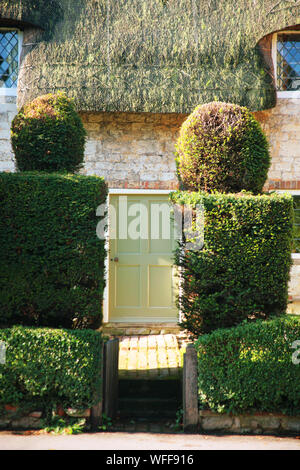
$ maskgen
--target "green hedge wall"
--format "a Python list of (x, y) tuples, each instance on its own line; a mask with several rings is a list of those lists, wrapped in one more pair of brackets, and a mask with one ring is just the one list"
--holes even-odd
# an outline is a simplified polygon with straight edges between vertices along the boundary
[(68, 328), (95, 328), (101, 325), (105, 253), (104, 240), (100, 240), (96, 234), (97, 223), (101, 220), (96, 214), (96, 208), (106, 201), (107, 188), (102, 178), (70, 175), (22, 173), (9, 174), (0, 172), (0, 328), (16, 325), (61, 327)]
[(20, 406), (24, 408), (33, 406), (38, 409), (50, 410), (59, 404), (65, 407), (70, 407), (78, 409), (85, 409), (95, 405), (101, 396), (101, 377), (100, 370), (102, 359), (102, 337), (100, 333), (90, 330), (73, 330), (40, 328), (14, 327), (14, 328), (0, 330), (0, 341), (4, 343), (6, 347), (5, 364), (0, 364), (0, 405), (10, 404)]
[(199, 204), (203, 206), (205, 215), (204, 234), (204, 245), (202, 249), (192, 251), (180, 246), (176, 254), (175, 262), (182, 270), (182, 293), (179, 300), (179, 305), (184, 317), (181, 325), (195, 336), (221, 328), (234, 326), (246, 319), (265, 319), (271, 316), (280, 315), (286, 311), (288, 296), (288, 283), (291, 264), (291, 252), (293, 232), (293, 204), (291, 196), (274, 194), (256, 196), (244, 193), (236, 194), (219, 194), (178, 192), (171, 195), (172, 202), (193, 209)]
[(287, 317), (266, 321), (258, 321), (253, 323), (240, 325), (230, 329), (220, 329), (210, 334), (201, 336), (195, 344), (198, 355), (198, 378), (200, 407), (219, 412), (231, 412), (236, 413), (253, 411), (282, 412), (289, 414), (300, 414), (300, 364), (295, 363), (292, 359), (293, 354), (300, 355), (295, 348), (294, 342), (300, 340), (300, 319)]

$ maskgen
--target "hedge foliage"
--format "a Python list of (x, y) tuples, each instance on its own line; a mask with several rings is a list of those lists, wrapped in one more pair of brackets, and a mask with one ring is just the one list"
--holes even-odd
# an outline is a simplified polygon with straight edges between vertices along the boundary
[(0, 327), (9, 327), (14, 325), (63, 327), (68, 328), (94, 328), (101, 325), (102, 303), (104, 284), (104, 265), (105, 255), (104, 240), (100, 240), (96, 234), (96, 227), (101, 218), (96, 216), (96, 207), (106, 202), (107, 188), (102, 178), (89, 176), (23, 173), (0, 173)]
[(84, 150), (85, 146), (86, 132), (80, 117), (76, 111), (72, 100), (67, 97), (64, 93), (59, 92), (56, 94), (50, 94), (39, 97), (24, 106), (15, 117), (12, 122), (11, 129), (11, 137), (12, 147), (15, 154), (17, 166), (20, 171), (42, 171), (53, 172), (64, 171), (72, 173), (77, 171), (81, 168), (84, 158)]
[(242, 190), (251, 191), (255, 193), (261, 192), (266, 180), (270, 163), (269, 144), (259, 122), (255, 119), (248, 109), (234, 104), (218, 102), (212, 102), (197, 107), (182, 125), (177, 143), (177, 163), (178, 173), (184, 189), (192, 191), (204, 190), (210, 192), (214, 190), (225, 192), (238, 192)]
[(288, 300), (288, 283), (291, 264), (291, 252), (293, 232), (293, 198), (287, 194), (276, 194), (255, 196), (247, 193), (235, 194), (220, 194), (178, 192), (171, 195), (172, 202), (188, 210), (194, 209), (198, 206), (204, 208), (204, 243), (201, 249), (192, 250), (187, 248), (187, 238), (177, 250), (175, 262), (181, 269), (182, 278), (181, 293), (179, 300), (179, 306), (183, 314), (182, 326), (195, 336), (210, 332), (218, 328), (231, 327), (237, 325), (246, 319), (265, 319), (285, 313)]
[(231, 412), (236, 413), (253, 411), (282, 412), (289, 414), (295, 414), (300, 412), (300, 365), (293, 361), (293, 354), (298, 362), (300, 355), (300, 346), (297, 351), (295, 341), (300, 341), (300, 318), (291, 318), (287, 317), (267, 321), (260, 321), (253, 323), (245, 324), (229, 329), (220, 329), (210, 334), (200, 337), (195, 344), (198, 355), (198, 377), (200, 406), (219, 412)]
[(79, 331), (61, 329), (35, 328), (14, 327), (13, 329), (0, 329), (0, 340), (6, 346), (5, 364), (0, 364), (0, 405), (12, 404), (23, 407), (32, 406), (36, 409), (50, 410), (56, 405), (60, 404), (66, 408), (86, 409), (96, 404), (101, 396), (101, 377), (100, 370), (102, 359), (102, 338), (101, 333), (89, 330)]

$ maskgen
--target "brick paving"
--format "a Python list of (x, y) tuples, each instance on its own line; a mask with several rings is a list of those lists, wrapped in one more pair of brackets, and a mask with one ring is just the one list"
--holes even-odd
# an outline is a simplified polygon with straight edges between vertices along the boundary
[(118, 338), (120, 343), (119, 352), (119, 379), (147, 379), (170, 378), (179, 378), (182, 370), (183, 356), (186, 345), (185, 339), (179, 335), (171, 334), (162, 334), (158, 335), (126, 336)]

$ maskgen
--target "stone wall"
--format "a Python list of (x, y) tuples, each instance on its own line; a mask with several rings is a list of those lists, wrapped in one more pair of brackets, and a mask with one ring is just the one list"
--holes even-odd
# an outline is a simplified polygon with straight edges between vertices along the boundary
[[(88, 133), (83, 173), (104, 176), (111, 188), (172, 189), (178, 187), (174, 157), (174, 147), (180, 126), (187, 116), (182, 114), (118, 113), (84, 113), (82, 118)], [(300, 189), (300, 99), (283, 99), (279, 98), (276, 107), (270, 110), (254, 113), (256, 118), (260, 121), (270, 143), (272, 162), (266, 187), (270, 189)], [(10, 124), (17, 111), (14, 97), (6, 97), (0, 96), (0, 171), (14, 171), (15, 166), (10, 144)]]
[(262, 412), (250, 414), (236, 415), (220, 414), (204, 410), (199, 410), (199, 432), (225, 432), (235, 434), (280, 434), (284, 435), (291, 434), (298, 434), (300, 430), (300, 416), (291, 416), (275, 413), (266, 413)]
[[(5, 405), (0, 408), (0, 430), (13, 430), (24, 429), (31, 430), (29, 429), (38, 430), (46, 427), (45, 415), (44, 417), (42, 410), (31, 410), (31, 411), (10, 405)], [(91, 413), (90, 409), (82, 410), (68, 409), (64, 410), (58, 406), (56, 411), (55, 416), (67, 419), (68, 417), (81, 418), (85, 420), (85, 424), (89, 427)]]
[(84, 174), (94, 174), (104, 176), (110, 188), (172, 189), (178, 186), (174, 156), (174, 146), (179, 128), (187, 115), (169, 114), (129, 113), (101, 113), (93, 114), (82, 114), (83, 121), (89, 136), (86, 151)]
[(300, 99), (288, 99), (278, 98), (276, 107), (270, 110), (254, 113), (255, 117), (260, 121), (270, 143), (272, 162), (268, 177), (267, 189), (300, 189)]
[(0, 96), (0, 171), (15, 171), (15, 166), (14, 159), (10, 143), (10, 130), (11, 122), (17, 112), (16, 99), (15, 97), (10, 97)]

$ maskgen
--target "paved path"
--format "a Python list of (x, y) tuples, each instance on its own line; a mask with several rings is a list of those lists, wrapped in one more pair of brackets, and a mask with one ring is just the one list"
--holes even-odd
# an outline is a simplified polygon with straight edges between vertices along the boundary
[(185, 348), (185, 343), (178, 335), (170, 334), (163, 334), (159, 335), (128, 336), (119, 338), (120, 343), (119, 352), (119, 379), (152, 379), (172, 377), (173, 378), (179, 378), (182, 370), (183, 353)]
[(134, 451), (132, 455), (138, 455), (138, 451), (149, 450), (183, 450), (187, 451), (200, 450), (300, 450), (300, 439), (263, 436), (214, 436), (187, 434), (161, 434), (139, 433), (108, 433), (84, 434), (69, 436), (37, 435), (16, 435), (12, 433), (0, 432), (0, 450), (112, 450), (112, 455), (119, 450)]

